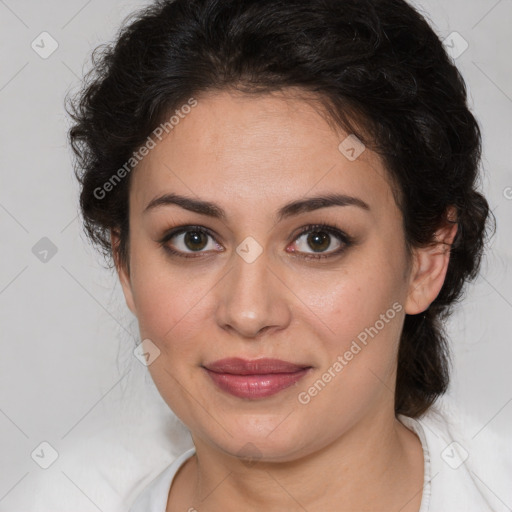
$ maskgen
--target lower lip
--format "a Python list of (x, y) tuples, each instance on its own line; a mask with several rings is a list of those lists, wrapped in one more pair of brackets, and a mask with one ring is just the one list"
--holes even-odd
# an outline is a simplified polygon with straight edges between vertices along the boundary
[(239, 375), (215, 372), (205, 369), (208, 374), (216, 385), (222, 390), (235, 396), (240, 398), (255, 399), (265, 398), (273, 395), (293, 385), (297, 382), (308, 372), (310, 368), (305, 368), (299, 371), (291, 373), (281, 373), (254, 375)]

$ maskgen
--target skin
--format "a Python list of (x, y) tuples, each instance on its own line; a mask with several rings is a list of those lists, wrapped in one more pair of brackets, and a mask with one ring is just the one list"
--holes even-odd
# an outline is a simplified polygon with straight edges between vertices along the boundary
[[(367, 148), (355, 161), (349, 161), (337, 148), (347, 134), (330, 126), (316, 104), (289, 93), (255, 96), (225, 91), (198, 96), (198, 104), (144, 159), (133, 172), (130, 193), (130, 272), (116, 259), (119, 276), (128, 307), (138, 319), (142, 339), (150, 339), (162, 352), (148, 368), (162, 398), (190, 430), (198, 454), (188, 460), (176, 475), (169, 494), (167, 512), (232, 510), (259, 511), (305, 510), (309, 511), (358, 510), (417, 512), (421, 503), (424, 463), (420, 440), (394, 417), (394, 396), (398, 343), (405, 315), (424, 312), (442, 288), (449, 260), (448, 246), (455, 236), (456, 224), (441, 228), (435, 237), (439, 244), (407, 254), (401, 217), (381, 159)], [(269, 357), (313, 366), (309, 373), (295, 385), (268, 398), (253, 400), (237, 398), (218, 389), (200, 365), (233, 355), (249, 359)], [(297, 397), (319, 379), (365, 328), (371, 326), (397, 302), (400, 310), (307, 405), (299, 402)], [(318, 254), (298, 228), (315, 223), (336, 224), (356, 240), (339, 255), (321, 260), (307, 260), (304, 256)], [(217, 240), (206, 236), (200, 257), (189, 259), (170, 256), (159, 242), (172, 227), (192, 224), (210, 228)], [(324, 207), (276, 222), (275, 211), (289, 202), (335, 191), (362, 199), (371, 207), (368, 211), (353, 205)], [(154, 197), (170, 192), (211, 201), (226, 211), (223, 221), (170, 204), (142, 212)], [(254, 237), (263, 252), (250, 264), (235, 251), (247, 236)], [(197, 255), (180, 234), (166, 243), (188, 255)], [(344, 243), (332, 234), (322, 252), (331, 255)], [(118, 247), (118, 234), (112, 231), (112, 248)], [(243, 456), (253, 457), (256, 461), (249, 465)]]

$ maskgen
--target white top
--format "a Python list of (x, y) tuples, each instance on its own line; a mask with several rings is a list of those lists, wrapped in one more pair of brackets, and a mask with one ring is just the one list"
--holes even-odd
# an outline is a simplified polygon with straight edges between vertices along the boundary
[[(420, 512), (499, 512), (511, 509), (507, 505), (511, 506), (512, 468), (508, 467), (508, 495), (501, 497), (498, 493), (490, 488), (497, 483), (477, 464), (471, 464), (470, 443), (459, 436), (454, 437), (439, 411), (433, 409), (419, 420), (400, 415), (398, 419), (406, 426), (417, 434), (422, 444), (424, 457), (424, 484)], [(170, 488), (177, 471), (185, 461), (195, 453), (195, 449), (191, 448), (183, 453), (155, 477), (137, 498), (128, 512), (165, 512)]]
[[(98, 425), (96, 431), (89, 425), (75, 430), (62, 441), (47, 439), (59, 453), (58, 459), (47, 469), (41, 469), (27, 456), (26, 469), (14, 471), (10, 460), (5, 463), (3, 496), (0, 500), (0, 512), (160, 512), (164, 512), (172, 480), (182, 463), (195, 452), (189, 430), (172, 414), (155, 389), (153, 402), (152, 395), (141, 405), (134, 406), (132, 412), (116, 414), (116, 421), (107, 427)], [(507, 415), (511, 405), (496, 414), (481, 414), (481, 418), (471, 417), (459, 408), (451, 398), (444, 396), (418, 421), (399, 416), (400, 421), (417, 433), (423, 446), (425, 465), (425, 480), (421, 512), (512, 512), (512, 443)]]

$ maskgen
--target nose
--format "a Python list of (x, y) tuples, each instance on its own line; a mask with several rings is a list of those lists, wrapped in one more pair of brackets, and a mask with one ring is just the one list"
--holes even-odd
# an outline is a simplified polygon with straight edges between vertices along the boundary
[(257, 338), (270, 331), (284, 329), (290, 324), (291, 314), (288, 301), (291, 293), (284, 282), (284, 276), (279, 276), (279, 271), (272, 269), (265, 250), (253, 261), (249, 262), (237, 253), (233, 254), (233, 265), (225, 278), (221, 282), (217, 290), (217, 295), (216, 321), (221, 328), (234, 332), (237, 336), (245, 338)]

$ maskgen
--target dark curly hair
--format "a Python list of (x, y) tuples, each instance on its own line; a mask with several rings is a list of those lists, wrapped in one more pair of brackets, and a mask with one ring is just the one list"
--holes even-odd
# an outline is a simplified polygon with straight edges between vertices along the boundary
[[(249, 94), (261, 94), (293, 88), (315, 96), (325, 108), (326, 120), (354, 135), (383, 158), (402, 216), (408, 250), (433, 243), (436, 230), (447, 222), (458, 223), (445, 282), (439, 294), (424, 314), (406, 315), (400, 340), (394, 413), (420, 417), (448, 387), (449, 353), (443, 322), (462, 295), (463, 285), (478, 274), (492, 213), (485, 198), (477, 190), (482, 137), (476, 119), (468, 109), (465, 82), (445, 50), (441, 41), (421, 14), (403, 0), (159, 0), (128, 17), (113, 43), (98, 46), (92, 55), (92, 66), (76, 96), (66, 99), (66, 108), (73, 121), (68, 135), (75, 157), (75, 173), (81, 185), (80, 204), (86, 234), (109, 261), (129, 266), (128, 194), (131, 174), (116, 183), (106, 195), (97, 193), (127, 162), (157, 126), (191, 98), (210, 91), (233, 89)], [(110, 230), (120, 234), (120, 245), (112, 248)], [(455, 219), (448, 216), (449, 207), (455, 207)]]

